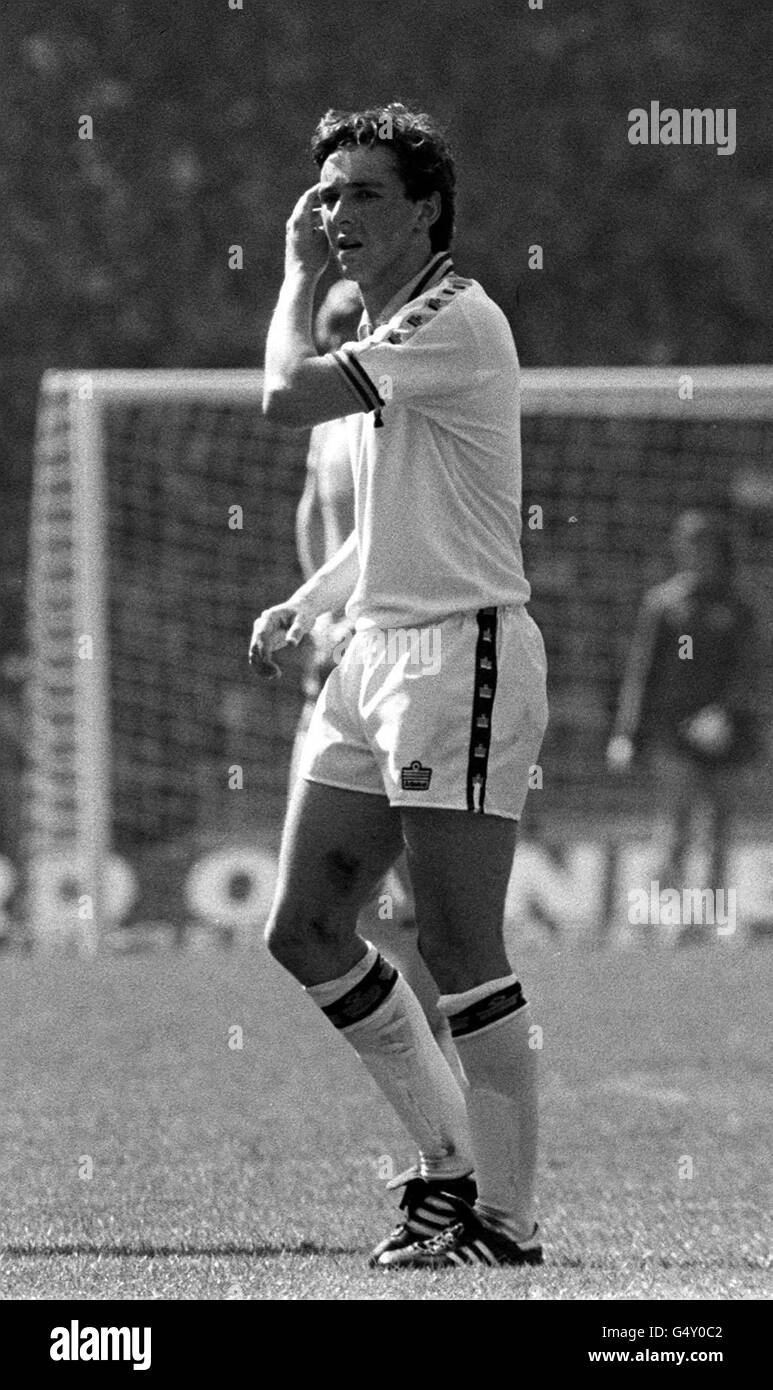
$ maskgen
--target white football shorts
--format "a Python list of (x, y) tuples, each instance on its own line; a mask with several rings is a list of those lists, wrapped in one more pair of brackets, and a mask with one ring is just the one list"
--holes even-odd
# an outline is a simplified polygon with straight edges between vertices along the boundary
[(341, 660), (329, 676), (313, 710), (298, 772), (309, 780), (349, 790), (387, 796), (391, 805), (465, 810), (519, 820), (547, 724), (546, 657), (541, 633), (522, 604), (455, 615), (424, 627), (393, 629), (369, 628), (354, 632)]

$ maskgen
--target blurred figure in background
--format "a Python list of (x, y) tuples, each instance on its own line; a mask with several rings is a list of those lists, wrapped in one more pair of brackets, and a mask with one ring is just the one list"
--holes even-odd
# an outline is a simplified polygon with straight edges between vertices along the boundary
[[(757, 635), (753, 611), (738, 589), (728, 524), (703, 512), (691, 510), (678, 516), (671, 539), (679, 570), (671, 579), (648, 590), (642, 601), (623, 679), (614, 729), (606, 754), (611, 771), (626, 772), (638, 755), (644, 755), (655, 778), (660, 859), (658, 877), (662, 885), (682, 890), (693, 833), (693, 817), (699, 812), (708, 822), (708, 887), (727, 887), (727, 856), (735, 777), (739, 767), (755, 755), (755, 692), (757, 681)], [(682, 925), (679, 941), (685, 944), (702, 938), (701, 924)]]
[[(296, 545), (304, 580), (315, 574), (323, 563), (337, 553), (354, 528), (354, 484), (345, 417), (315, 425), (310, 436), (305, 487), (296, 513)], [(436, 1008), (440, 991), (419, 953), (412, 891), (404, 852), (386, 877), (376, 897), (363, 909), (361, 932), (387, 954), (408, 981), (428, 1019), (431, 1028), (455, 1075), (459, 1078), (459, 1064), (448, 1021)], [(290, 786), (294, 785), (301, 751), (319, 693), (354, 630), (341, 611), (318, 618), (306, 647), (306, 666), (303, 682), (305, 702), (295, 737), (290, 770)], [(364, 305), (355, 282), (345, 280), (334, 283), (317, 312), (314, 337), (320, 354), (338, 349), (343, 343), (355, 340)], [(379, 917), (382, 894), (389, 894), (393, 916), (389, 920)]]

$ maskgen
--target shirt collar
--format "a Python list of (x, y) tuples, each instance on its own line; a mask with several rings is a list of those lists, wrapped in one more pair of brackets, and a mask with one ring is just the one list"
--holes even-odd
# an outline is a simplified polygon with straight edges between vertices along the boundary
[(416, 275), (398, 291), (377, 316), (375, 324), (372, 326), (365, 309), (358, 328), (358, 338), (363, 339), (370, 335), (374, 328), (387, 323), (398, 310), (452, 272), (454, 268), (450, 252), (446, 250), (434, 254)]

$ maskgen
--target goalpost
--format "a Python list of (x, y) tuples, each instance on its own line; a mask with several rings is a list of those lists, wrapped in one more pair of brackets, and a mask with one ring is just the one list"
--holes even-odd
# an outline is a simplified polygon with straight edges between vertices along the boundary
[[(272, 426), (261, 418), (258, 370), (48, 371), (41, 386), (35, 455), (28, 596), (30, 657), (27, 703), (29, 753), (23, 799), (25, 904), (31, 934), (41, 942), (70, 936), (92, 951), (106, 928), (119, 921), (168, 920), (195, 915), (207, 885), (206, 865), (231, 854), (232, 882), (239, 879), (240, 854), (259, 837), (267, 853), (275, 846), (284, 805), (289, 752), (301, 702), (300, 661), (289, 656), (279, 684), (258, 681), (247, 669), (246, 652), (253, 617), (298, 585), (293, 516), (303, 484), (307, 435)], [(668, 572), (667, 537), (677, 511), (698, 505), (731, 515), (745, 579), (769, 600), (773, 567), (773, 367), (536, 369), (523, 372), (524, 549), (534, 614), (545, 632), (551, 668), (552, 725), (542, 757), (546, 779), (534, 817), (618, 816), (633, 810), (634, 790), (605, 777), (601, 756), (633, 614), (644, 587)], [(758, 777), (749, 783), (749, 814), (768, 815), (769, 794)], [(244, 913), (256, 910), (247, 886)]]

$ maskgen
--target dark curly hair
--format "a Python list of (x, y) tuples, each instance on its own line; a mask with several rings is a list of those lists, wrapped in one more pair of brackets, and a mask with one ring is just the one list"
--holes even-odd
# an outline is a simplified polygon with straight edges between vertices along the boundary
[(440, 214), (430, 228), (431, 249), (435, 252), (450, 248), (454, 232), (455, 188), (456, 180), (454, 160), (445, 136), (430, 115), (409, 109), (401, 103), (394, 103), (358, 111), (329, 110), (321, 119), (312, 137), (311, 150), (314, 161), (320, 169), (328, 156), (341, 147), (357, 145), (373, 147), (380, 141), (393, 150), (397, 170), (408, 198), (417, 201), (437, 191), (441, 201)]

